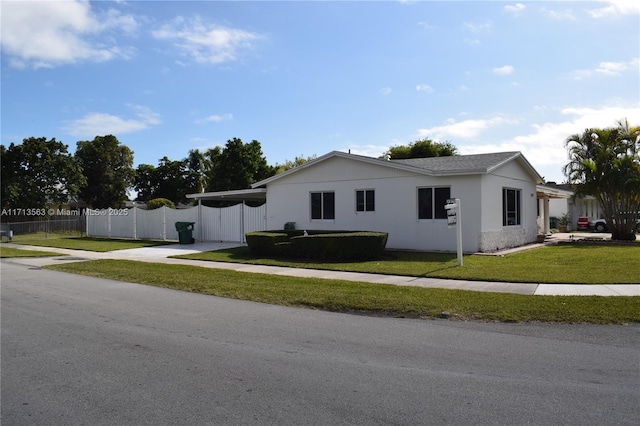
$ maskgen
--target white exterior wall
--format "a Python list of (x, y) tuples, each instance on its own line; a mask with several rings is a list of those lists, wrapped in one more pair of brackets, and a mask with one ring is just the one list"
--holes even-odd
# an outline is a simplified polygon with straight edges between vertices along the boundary
[[(479, 251), (487, 252), (512, 247), (516, 247), (536, 241), (538, 231), (537, 218), (537, 208), (536, 185), (532, 178), (513, 161), (488, 174), (482, 176), (482, 194), (481, 213), (482, 221), (481, 226), (482, 230), (479, 240)], [(516, 189), (521, 190), (521, 225), (503, 226), (503, 188)]]
[[(456, 228), (448, 228), (446, 219), (419, 220), (417, 213), (417, 188), (447, 186), (451, 188), (451, 197), (461, 199), (463, 235), (463, 250), (467, 252), (488, 251), (517, 246), (535, 241), (537, 233), (536, 184), (519, 166), (511, 162), (490, 175), (433, 177), (334, 156), (315, 166), (303, 169), (289, 176), (283, 177), (267, 185), (267, 230), (283, 229), (286, 222), (295, 222), (296, 229), (323, 229), (380, 231), (389, 233), (388, 248), (456, 252)], [(502, 227), (502, 191), (504, 187), (521, 189), (521, 226)], [(335, 192), (335, 220), (311, 220), (310, 215), (310, 192)], [(356, 190), (375, 189), (375, 212), (356, 212)]]

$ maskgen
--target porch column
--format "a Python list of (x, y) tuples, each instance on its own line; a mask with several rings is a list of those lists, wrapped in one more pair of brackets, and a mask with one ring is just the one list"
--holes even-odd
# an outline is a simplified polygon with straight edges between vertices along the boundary
[(546, 234), (550, 233), (550, 227), (549, 206), (549, 196), (545, 194), (544, 196), (543, 194), (543, 204), (544, 226), (544, 233)]

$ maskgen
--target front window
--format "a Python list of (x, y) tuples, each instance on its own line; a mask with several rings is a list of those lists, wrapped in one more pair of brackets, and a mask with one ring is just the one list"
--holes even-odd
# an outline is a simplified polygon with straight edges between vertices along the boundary
[(335, 192), (313, 192), (310, 194), (311, 206), (311, 219), (318, 220), (331, 220), (335, 219)]
[(371, 212), (375, 211), (375, 190), (356, 190), (356, 212)]
[(521, 191), (517, 189), (503, 188), (503, 226), (508, 226), (521, 225)]
[(447, 219), (447, 214), (445, 207), (447, 199), (451, 198), (450, 191), (450, 187), (436, 187), (432, 188), (418, 188), (418, 219)]

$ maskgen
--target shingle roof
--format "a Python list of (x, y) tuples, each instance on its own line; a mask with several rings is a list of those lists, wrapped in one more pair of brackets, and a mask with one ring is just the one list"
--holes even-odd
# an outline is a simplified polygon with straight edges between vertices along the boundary
[(541, 183), (542, 179), (531, 165), (520, 152), (506, 152), (442, 157), (390, 160), (369, 157), (337, 151), (333, 151), (294, 168), (251, 185), (252, 188), (256, 188), (302, 170), (308, 167), (312, 167), (332, 157), (341, 157), (389, 167), (407, 170), (427, 175), (438, 176), (484, 174), (489, 173), (510, 161), (517, 160), (528, 172), (535, 181)]
[(466, 155), (439, 157), (390, 160), (392, 162), (418, 168), (436, 174), (457, 174), (486, 173), (519, 156), (520, 152), (502, 152), (496, 153)]

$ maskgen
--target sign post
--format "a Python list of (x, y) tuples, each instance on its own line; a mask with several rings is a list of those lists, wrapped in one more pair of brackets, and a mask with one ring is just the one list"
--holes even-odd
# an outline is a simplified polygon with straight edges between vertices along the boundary
[(447, 217), (448, 227), (451, 228), (456, 227), (457, 249), (457, 256), (458, 266), (463, 266), (462, 245), (462, 239), (461, 216), (461, 206), (460, 199), (448, 199), (445, 208), (447, 211)]

